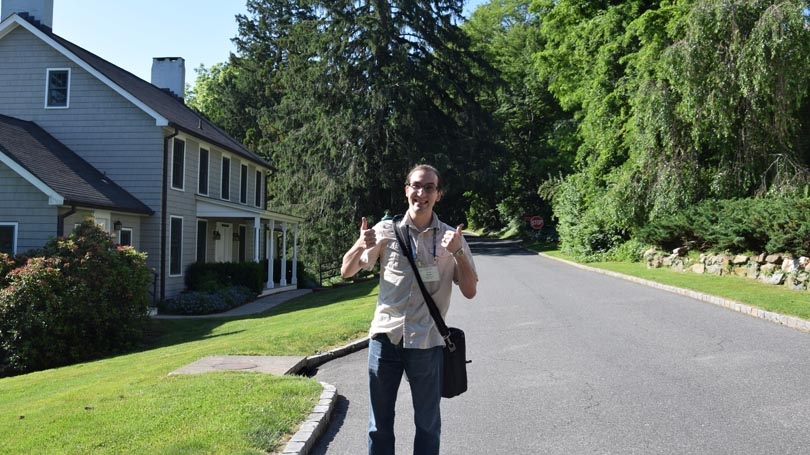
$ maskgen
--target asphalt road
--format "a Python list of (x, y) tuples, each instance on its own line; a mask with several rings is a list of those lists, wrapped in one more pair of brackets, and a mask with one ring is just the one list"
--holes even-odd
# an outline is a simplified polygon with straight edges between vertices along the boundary
[[(480, 279), (477, 298), (468, 302), (455, 290), (448, 319), (449, 324), (463, 328), (467, 334), (470, 390), (461, 396), (443, 401), (443, 455), (506, 454), (679, 454), (782, 454), (810, 454), (810, 334), (667, 292), (574, 267), (524, 251), (509, 243), (470, 239)], [(322, 365), (314, 377), (337, 387), (339, 398), (327, 432), (314, 447), (313, 454), (358, 455), (366, 453), (366, 424), (367, 420), (366, 363), (367, 349)], [(403, 379), (397, 410), (397, 454), (411, 454), (413, 430), (409, 388)]]

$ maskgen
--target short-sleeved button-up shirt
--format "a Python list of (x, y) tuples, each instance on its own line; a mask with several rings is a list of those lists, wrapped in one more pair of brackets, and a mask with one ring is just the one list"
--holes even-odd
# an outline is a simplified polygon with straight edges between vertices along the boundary
[[(373, 228), (376, 232), (377, 244), (363, 253), (360, 263), (364, 269), (369, 270), (380, 260), (380, 287), (378, 300), (369, 334), (386, 333), (394, 344), (401, 342), (405, 348), (425, 349), (438, 346), (444, 346), (444, 342), (433, 320), (415, 277), (413, 270), (406, 256), (407, 250), (402, 252), (393, 230), (393, 221), (378, 222)], [(408, 228), (403, 240), (410, 243), (410, 248), (414, 250), (418, 266), (435, 264), (438, 269), (439, 281), (425, 281), (425, 286), (431, 295), (444, 318), (449, 307), (452, 285), (457, 280), (455, 276), (455, 261), (451, 252), (441, 246), (441, 240), (447, 230), (456, 229), (443, 223), (434, 214), (430, 225), (423, 232), (417, 229), (407, 213), (402, 220)], [(472, 255), (466, 240), (462, 238), (466, 258), (475, 272)]]

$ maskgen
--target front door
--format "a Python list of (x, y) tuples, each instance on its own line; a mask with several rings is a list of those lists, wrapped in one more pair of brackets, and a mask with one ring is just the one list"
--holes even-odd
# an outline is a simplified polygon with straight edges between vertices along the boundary
[(215, 236), (215, 262), (233, 262), (233, 225), (229, 223), (216, 223), (216, 230), (219, 234), (219, 236)]

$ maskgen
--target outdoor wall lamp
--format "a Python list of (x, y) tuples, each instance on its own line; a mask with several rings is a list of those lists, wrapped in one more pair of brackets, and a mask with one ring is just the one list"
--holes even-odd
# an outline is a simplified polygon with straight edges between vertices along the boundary
[(221, 235), (219, 231), (215, 230), (214, 232), (213, 230), (213, 239), (215, 240), (219, 240), (221, 239)]
[(120, 232), (122, 228), (122, 223), (119, 219), (119, 221), (115, 221), (113, 225), (113, 228), (115, 232)]

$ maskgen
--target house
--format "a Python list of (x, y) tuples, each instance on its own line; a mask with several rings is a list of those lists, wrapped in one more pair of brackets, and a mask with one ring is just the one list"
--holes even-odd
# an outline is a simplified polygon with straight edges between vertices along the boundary
[[(275, 291), (297, 286), (298, 233), (303, 219), (268, 209), (266, 185), (274, 170), (271, 165), (184, 104), (184, 62), (182, 58), (154, 58), (151, 84), (52, 32), (53, 0), (2, 0), (0, 19), (0, 251), (15, 254), (43, 246), (51, 238), (66, 235), (88, 215), (118, 240), (148, 254), (147, 265), (155, 271), (157, 298), (169, 298), (185, 290), (184, 274), (188, 265), (197, 261), (214, 262), (277, 260), (281, 269), (279, 282), (274, 282), (274, 261), (269, 261), (266, 289)], [(292, 259), (291, 271), (285, 266)]]

